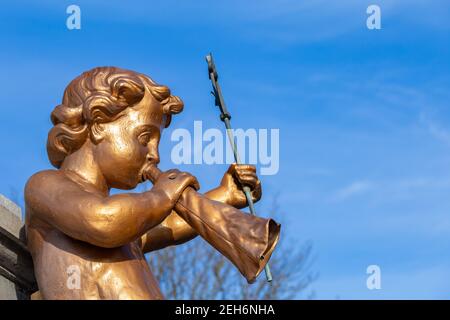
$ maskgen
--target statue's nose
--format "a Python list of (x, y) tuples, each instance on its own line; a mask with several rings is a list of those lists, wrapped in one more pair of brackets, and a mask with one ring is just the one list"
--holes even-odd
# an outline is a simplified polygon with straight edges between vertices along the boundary
[(159, 164), (160, 162), (160, 160), (158, 152), (157, 151), (155, 152), (149, 152), (147, 155), (147, 160), (152, 163), (155, 164)]

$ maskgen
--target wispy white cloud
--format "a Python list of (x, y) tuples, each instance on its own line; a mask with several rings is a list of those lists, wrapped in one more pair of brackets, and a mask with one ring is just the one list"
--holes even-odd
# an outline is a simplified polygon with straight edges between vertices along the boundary
[[(207, 1), (186, 2), (174, 1), (152, 2), (138, 1), (132, 5), (120, 2), (111, 2), (106, 5), (89, 2), (80, 1), (80, 7), (98, 10), (103, 14), (94, 16), (96, 21), (127, 23), (143, 25), (157, 25), (173, 28), (174, 24), (181, 26), (203, 25), (213, 28), (217, 26), (225, 27), (237, 37), (245, 38), (249, 41), (258, 42), (273, 41), (278, 46), (286, 46), (304, 43), (314, 43), (365, 30), (366, 9), (373, 1), (349, 0), (331, 1), (323, 0), (309, 1), (287, 0), (274, 1), (270, 0), (246, 1), (231, 0), (212, 4)], [(432, 1), (380, 0), (376, 2), (382, 9), (382, 17), (388, 21), (406, 21), (405, 25), (415, 25), (419, 23), (423, 27), (430, 27), (436, 29), (448, 29), (447, 16), (441, 8), (447, 4), (439, 0)], [(55, 6), (54, 1), (46, 0), (39, 2), (39, 7), (29, 1), (28, 7), (55, 13), (60, 11), (62, 6)], [(86, 19), (92, 18), (86, 14)], [(125, 9), (127, 14), (123, 14)]]
[(345, 200), (346, 199), (366, 192), (373, 188), (373, 183), (369, 181), (356, 181), (354, 182), (353, 182), (349, 185), (335, 191), (331, 198), (332, 200), (337, 201)]
[(409, 177), (401, 179), (371, 180), (357, 180), (330, 193), (329, 201), (334, 202), (344, 201), (357, 196), (364, 196), (379, 199), (385, 199), (388, 201), (392, 201), (396, 199), (404, 199), (410, 197), (412, 197), (422, 190), (445, 189), (450, 188), (450, 178), (448, 175), (444, 175), (440, 178), (432, 177)]
[(427, 129), (432, 136), (437, 139), (449, 145), (450, 145), (450, 129), (445, 128), (430, 118), (423, 112), (420, 115), (420, 121)]

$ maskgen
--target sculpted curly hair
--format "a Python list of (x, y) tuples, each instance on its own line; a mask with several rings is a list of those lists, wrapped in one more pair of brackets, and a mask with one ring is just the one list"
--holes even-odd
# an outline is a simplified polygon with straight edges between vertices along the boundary
[(89, 136), (90, 126), (95, 123), (105, 123), (115, 121), (127, 107), (134, 107), (144, 96), (146, 87), (155, 99), (159, 101), (166, 120), (165, 127), (169, 126), (172, 114), (177, 114), (183, 110), (183, 102), (177, 97), (171, 95), (170, 90), (167, 86), (156, 84), (151, 78), (139, 73), (114, 67), (97, 67), (78, 76), (66, 87), (61, 105), (55, 107), (51, 114), (51, 120), (54, 125), (48, 134), (47, 151), (49, 159), (53, 166), (59, 168), (67, 155), (71, 154), (81, 147)]

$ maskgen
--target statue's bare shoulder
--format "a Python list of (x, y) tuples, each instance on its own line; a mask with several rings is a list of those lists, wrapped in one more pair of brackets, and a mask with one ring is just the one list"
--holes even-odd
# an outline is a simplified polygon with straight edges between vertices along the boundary
[[(43, 170), (32, 175), (27, 182), (24, 192), (26, 204), (27, 208), (31, 209), (37, 213), (42, 206), (46, 207), (47, 201), (54, 203), (54, 200), (60, 199), (59, 202), (67, 204), (71, 202), (71, 200), (75, 194), (86, 197), (95, 196), (84, 190), (80, 185), (76, 183), (60, 170)], [(67, 197), (67, 193), (73, 196), (71, 197)]]
[(61, 173), (57, 170), (44, 170), (36, 173), (31, 176), (26, 183), (24, 192), (26, 207), (27, 205), (27, 212), (30, 208), (34, 213), (34, 209), (38, 209), (37, 203), (41, 204), (41, 200), (38, 202), (36, 201), (41, 194), (47, 194), (53, 191), (53, 187), (57, 185), (59, 189), (64, 188), (64, 185), (68, 183), (67, 178), (61, 176)]

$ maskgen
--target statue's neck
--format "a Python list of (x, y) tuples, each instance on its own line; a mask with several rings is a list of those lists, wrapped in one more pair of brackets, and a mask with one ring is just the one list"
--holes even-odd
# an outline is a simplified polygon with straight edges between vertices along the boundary
[(103, 194), (108, 195), (110, 189), (95, 159), (92, 148), (91, 142), (88, 140), (81, 148), (72, 154), (68, 155), (63, 162), (60, 169), (68, 172), (71, 177), (75, 178), (76, 182), (80, 183), (88, 187), (93, 187)]

